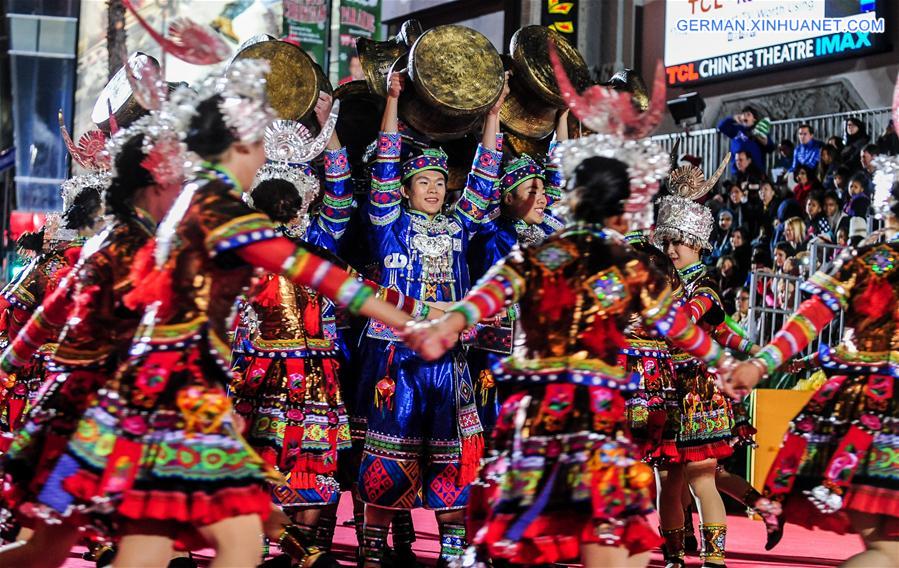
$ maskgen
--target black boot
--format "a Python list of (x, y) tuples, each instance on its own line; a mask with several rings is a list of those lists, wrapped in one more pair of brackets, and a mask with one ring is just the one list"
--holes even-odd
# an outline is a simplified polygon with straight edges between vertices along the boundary
[(392, 523), (393, 542), (394, 546), (393, 557), (394, 566), (406, 568), (406, 567), (413, 568), (418, 566), (417, 558), (412, 549), (412, 544), (416, 539), (410, 511), (403, 510), (396, 513), (393, 518)]
[(683, 527), (679, 527), (672, 529), (659, 529), (660, 534), (664, 540), (662, 547), (663, 556), (666, 568), (683, 568), (685, 565), (685, 558), (684, 539), (685, 531)]
[(319, 548), (313, 544), (315, 533), (313, 528), (305, 525), (293, 524), (285, 527), (279, 541), (281, 551), (287, 554), (303, 568), (335, 568), (339, 566), (335, 558), (329, 553)]
[(384, 566), (386, 558), (388, 527), (368, 525), (363, 528), (363, 539), (360, 562), (359, 566)]
[(693, 523), (692, 506), (684, 509), (684, 548), (686, 553), (695, 554), (699, 549), (699, 544)]

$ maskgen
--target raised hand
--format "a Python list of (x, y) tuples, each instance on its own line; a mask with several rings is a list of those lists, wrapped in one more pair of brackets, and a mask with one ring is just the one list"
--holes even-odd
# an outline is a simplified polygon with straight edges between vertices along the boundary
[(388, 76), (387, 81), (388, 84), (387, 89), (387, 94), (388, 98), (398, 98), (404, 89), (405, 85), (406, 70), (404, 69), (397, 71), (391, 71)]
[(494, 105), (489, 112), (490, 115), (498, 116), (502, 105), (504, 102), (510, 91), (509, 80), (510, 75), (511, 77), (511, 71), (506, 71), (504, 74), (504, 82), (502, 91), (500, 97)]
[(319, 125), (323, 127), (329, 116), (333, 103), (333, 99), (331, 95), (321, 90), (314, 108), (314, 112)]

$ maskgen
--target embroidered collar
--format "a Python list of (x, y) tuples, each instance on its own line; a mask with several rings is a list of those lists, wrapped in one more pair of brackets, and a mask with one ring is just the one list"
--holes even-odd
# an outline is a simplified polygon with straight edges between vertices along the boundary
[(237, 180), (236, 176), (229, 170), (220, 164), (213, 164), (209, 162), (203, 162), (201, 165), (202, 170), (198, 175), (198, 177), (211, 180), (216, 179), (224, 183), (228, 186), (230, 194), (238, 199), (243, 199), (244, 192), (242, 186)]
[(686, 283), (691, 282), (705, 273), (706, 267), (702, 262), (698, 261), (682, 269), (678, 269), (681, 279)]

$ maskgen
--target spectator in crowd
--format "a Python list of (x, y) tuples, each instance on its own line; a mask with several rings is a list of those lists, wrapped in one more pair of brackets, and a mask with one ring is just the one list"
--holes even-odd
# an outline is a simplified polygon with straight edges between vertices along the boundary
[(783, 234), (784, 240), (792, 246), (797, 253), (806, 250), (806, 236), (807, 228), (803, 219), (799, 216), (790, 218), (785, 222)]
[(828, 191), (824, 196), (824, 211), (830, 225), (834, 232), (838, 228), (843, 217), (842, 209), (842, 205), (839, 197), (835, 191)]
[(832, 146), (836, 148), (840, 154), (844, 148), (844, 144), (842, 138), (838, 136), (832, 136), (827, 139), (825, 143)]
[(854, 117), (850, 117), (845, 121), (843, 141), (844, 141), (844, 147), (840, 154), (841, 162), (849, 167), (852, 172), (857, 171), (860, 167), (859, 157), (862, 150), (869, 142), (870, 138), (866, 130), (865, 124), (859, 119)]
[(841, 247), (845, 247), (848, 245), (849, 237), (849, 232), (851, 217), (844, 215), (841, 219), (836, 231), (835, 240), (836, 238), (836, 244)]
[(808, 196), (812, 191), (823, 189), (816, 175), (814, 167), (805, 165), (799, 165), (794, 172), (796, 183), (793, 189), (793, 196), (799, 203), (803, 209)]
[(862, 241), (866, 239), (868, 235), (868, 223), (866, 218), (862, 217), (851, 217), (849, 225), (849, 245), (853, 247), (858, 247)]
[(841, 165), (839, 154), (836, 148), (826, 143), (821, 150), (821, 155), (817, 170), (817, 176), (822, 183), (824, 189), (834, 189), (834, 181), (833, 179), (837, 169)]
[(834, 190), (842, 202), (848, 201), (849, 194), (848, 190), (851, 173), (848, 167), (842, 165), (836, 169), (834, 176)]
[(732, 311), (734, 303), (735, 289), (742, 284), (744, 280), (740, 279), (739, 268), (736, 259), (730, 255), (724, 255), (716, 262), (716, 269), (721, 299), (726, 311)]
[(893, 120), (889, 120), (882, 135), (877, 139), (876, 143), (882, 154), (893, 156), (899, 154), (899, 137), (896, 132)]
[(873, 184), (873, 177), (876, 169), (873, 164), (873, 160), (880, 152), (878, 146), (875, 144), (867, 144), (862, 150), (860, 157), (860, 161), (861, 169), (859, 173), (864, 174), (866, 181), (866, 185), (865, 190), (869, 195), (873, 194), (874, 187)]
[(794, 256), (796, 252), (792, 245), (786, 242), (782, 242), (775, 245), (774, 266), (776, 272), (783, 272), (786, 260)]
[(760, 203), (759, 212), (759, 223), (760, 227), (767, 229), (769, 236), (773, 230), (774, 222), (776, 219), (777, 211), (780, 201), (773, 183), (769, 180), (765, 180), (760, 186), (759, 193)]
[(786, 221), (793, 217), (801, 217), (804, 213), (803, 209), (795, 199), (789, 198), (781, 202), (778, 208), (777, 221), (774, 234), (771, 241), (772, 253), (774, 250), (774, 246), (784, 240), (784, 233)]
[(757, 232), (759, 224), (759, 212), (760, 206), (758, 198), (750, 198), (750, 192), (745, 188), (738, 184), (734, 184), (729, 188), (728, 204), (727, 206), (733, 214), (733, 225), (738, 227), (743, 226), (747, 227), (753, 235)]
[(820, 158), (820, 150), (823, 144), (814, 138), (814, 130), (811, 125), (804, 123), (797, 128), (797, 135), (799, 143), (795, 148), (791, 170), (795, 173), (797, 167), (802, 165), (815, 169)]
[(713, 264), (722, 256), (730, 253), (730, 236), (733, 229), (733, 223), (734, 217), (732, 211), (726, 208), (721, 208), (717, 214), (718, 224), (713, 233), (711, 240), (712, 249), (710, 255), (710, 260), (709, 264)]
[(786, 172), (792, 167), (794, 151), (794, 145), (792, 141), (784, 138), (779, 144), (777, 148), (778, 154), (772, 169), (773, 178), (774, 176), (779, 182), (785, 172)]
[(735, 183), (745, 190), (757, 190), (761, 183), (766, 177), (762, 170), (757, 166), (749, 152), (745, 150), (742, 150), (735, 155), (734, 161), (736, 168), (736, 172)]
[(736, 271), (739, 282), (745, 282), (751, 269), (752, 249), (750, 242), (750, 233), (743, 227), (736, 227), (731, 233), (730, 239), (731, 249), (730, 255), (736, 260)]
[(847, 216), (854, 217), (866, 217), (871, 203), (870, 199), (865, 192), (867, 180), (863, 173), (859, 172), (850, 179), (849, 186), (849, 199), (844, 207), (844, 212)]
[(735, 309), (730, 318), (738, 325), (739, 325), (748, 333), (750, 332), (749, 323), (750, 295), (749, 289), (745, 287), (740, 287), (736, 289), (736, 304)]
[(832, 242), (834, 237), (825, 209), (825, 195), (823, 191), (819, 190), (815, 190), (810, 193), (806, 202), (806, 220), (807, 228), (805, 233), (807, 242), (817, 238)]
[(774, 144), (768, 135), (770, 128), (770, 121), (766, 118), (762, 118), (759, 113), (754, 107), (746, 106), (741, 112), (731, 117), (726, 117), (720, 121), (717, 127), (720, 132), (731, 139), (730, 150), (733, 156), (731, 164), (731, 174), (736, 175), (738, 170), (735, 161), (736, 154), (745, 150), (751, 157), (752, 161), (760, 166), (764, 163), (764, 154), (774, 150)]

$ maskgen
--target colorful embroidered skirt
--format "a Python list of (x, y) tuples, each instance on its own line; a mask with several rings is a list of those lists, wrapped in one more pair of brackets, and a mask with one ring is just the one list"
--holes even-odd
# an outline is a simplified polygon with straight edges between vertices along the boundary
[[(20, 429), (16, 432), (9, 449), (0, 462), (6, 481), (4, 492), (5, 504), (18, 513), (27, 517), (36, 516), (61, 520), (70, 512), (54, 509), (53, 489), (48, 480), (86, 409), (95, 396), (98, 389), (105, 384), (111, 373), (97, 370), (73, 370), (65, 373), (49, 373), (47, 380), (40, 390)], [(30, 524), (29, 519), (22, 519), (23, 523)], [(80, 523), (80, 519), (71, 519), (76, 523)]]
[(675, 365), (676, 379), (676, 394), (679, 406), (676, 446), (679, 454), (676, 461), (682, 462), (701, 461), (708, 459), (722, 459), (733, 455), (731, 443), (733, 439), (733, 416), (730, 401), (720, 392), (715, 383), (715, 377), (700, 363), (694, 361)]
[(339, 500), (340, 488), (336, 478), (339, 451), (350, 449), (350, 429), (338, 381), (339, 363), (333, 358), (269, 358), (262, 356), (249, 356), (245, 371), (230, 385), (235, 412), (246, 420), (246, 439), (268, 464), (282, 472), (286, 481), (273, 487), (274, 500), (283, 507), (333, 504)]
[(791, 423), (765, 484), (766, 495), (784, 502), (786, 520), (809, 528), (815, 527), (840, 533), (850, 531), (848, 510), (889, 517), (884, 530), (892, 538), (899, 536), (899, 410), (897, 379), (881, 375), (858, 375), (854, 376), (834, 376), (823, 385)]
[[(29, 364), (8, 377), (4, 386), (5, 393), (0, 401), (0, 432), (13, 435), (18, 431), (24, 422), (26, 413), (38, 395), (40, 389), (48, 375), (44, 359), (45, 355), (42, 353), (37, 355)], [(12, 436), (4, 436), (0, 441), (0, 453), (8, 448)]]
[(577, 559), (581, 545), (593, 543), (626, 548), (634, 554), (652, 549), (660, 543), (659, 536), (645, 518), (652, 511), (651, 488), (654, 477), (650, 467), (636, 458), (636, 449), (627, 435), (625, 400), (620, 391), (604, 387), (588, 387), (559, 383), (532, 386), (514, 393), (504, 402), (494, 436), (498, 456), (485, 467), (470, 510), (471, 534), (478, 533), (474, 542), (485, 548), (490, 556), (524, 564), (547, 564)]
[(460, 352), (450, 352), (435, 362), (426, 362), (402, 344), (365, 337), (365, 342), (375, 342), (362, 350), (369, 357), (364, 360), (360, 392), (371, 393), (364, 450), (358, 481), (360, 496), (366, 502), (387, 508), (406, 509), (423, 506), (435, 510), (461, 509), (467, 505), (468, 486), (476, 477), (483, 451), (483, 439), (467, 365)]
[(41, 500), (61, 513), (71, 511), (107, 515), (114, 520), (153, 522), (166, 527), (167, 534), (184, 542), (199, 543), (194, 529), (235, 516), (253, 514), (266, 518), (271, 506), (266, 480), (267, 466), (233, 427), (231, 405), (222, 383), (228, 378), (215, 361), (205, 355), (205, 345), (199, 341), (179, 351), (155, 351), (130, 359), (97, 395), (88, 407), (43, 487)]
[(631, 346), (619, 353), (619, 363), (628, 374), (637, 373), (640, 377), (640, 387), (627, 401), (627, 415), (632, 437), (635, 443), (644, 448), (643, 454), (648, 462), (655, 464), (676, 461), (679, 455), (676, 444), (678, 432), (680, 406), (675, 387), (675, 373), (670, 354), (664, 342), (651, 340), (631, 340)]

